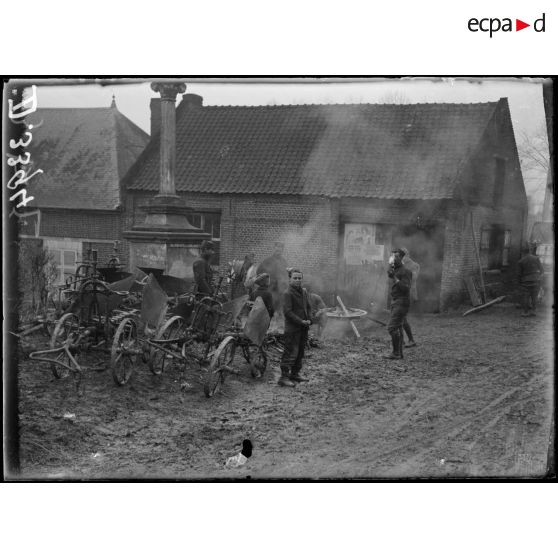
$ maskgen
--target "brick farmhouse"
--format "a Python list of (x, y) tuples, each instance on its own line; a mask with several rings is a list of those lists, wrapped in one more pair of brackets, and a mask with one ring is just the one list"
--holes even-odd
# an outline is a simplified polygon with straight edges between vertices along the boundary
[[(504, 289), (513, 276), (524, 238), (527, 202), (507, 99), (479, 104), (397, 104), (240, 106), (204, 106), (200, 96), (186, 93), (176, 111), (176, 191), (192, 209), (194, 224), (210, 232), (220, 247), (220, 266), (253, 251), (259, 261), (271, 254), (275, 241), (284, 241), (287, 262), (304, 270), (306, 279), (314, 289), (332, 299), (335, 292), (343, 293), (351, 304), (364, 304), (372, 299), (382, 304), (386, 298), (385, 264), (392, 246), (405, 246), (421, 267), (418, 283), (419, 309), (434, 312), (461, 301), (466, 294), (464, 277), (478, 272), (480, 258), (486, 282), (496, 291)], [(125, 225), (128, 229), (144, 221), (142, 208), (157, 191), (159, 176), (159, 147), (156, 133), (122, 183), (126, 191)], [(158, 118), (152, 111), (152, 125)]]
[[(34, 177), (27, 191), (35, 198), (29, 206), (40, 211), (26, 220), (20, 232), (20, 238), (41, 243), (53, 254), (58, 265), (60, 283), (73, 272), (87, 249), (98, 250), (99, 263), (107, 262), (113, 253), (114, 241), (122, 241), (122, 220), (123, 202), (119, 182), (148, 143), (150, 136), (119, 112), (113, 100), (110, 108), (40, 108), (28, 118), (34, 123), (33, 140), (28, 149), (34, 169), (42, 169), (42, 173)], [(119, 249), (119, 258), (126, 262), (127, 253)]]

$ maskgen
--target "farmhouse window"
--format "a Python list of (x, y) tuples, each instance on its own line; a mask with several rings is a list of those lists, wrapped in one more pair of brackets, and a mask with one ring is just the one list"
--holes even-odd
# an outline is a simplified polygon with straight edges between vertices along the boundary
[(189, 220), (192, 225), (210, 234), (213, 241), (219, 242), (221, 238), (221, 217), (220, 213), (208, 212), (200, 212), (196, 213), (189, 214)]
[(211, 239), (215, 245), (215, 254), (211, 263), (215, 265), (219, 265), (220, 259), (219, 255), (220, 253), (221, 227), (221, 214), (216, 212), (197, 212), (189, 215), (188, 218), (191, 224), (196, 227), (211, 235)]
[(56, 279), (56, 284), (63, 284), (68, 277), (76, 272), (77, 267), (80, 257), (81, 243), (76, 241), (54, 240), (50, 240), (44, 239), (44, 247), (53, 255), (53, 260), (56, 265), (58, 275)]
[(484, 226), (481, 231), (480, 246), (480, 258), (483, 269), (498, 269), (509, 265), (509, 256), (511, 245), (511, 231), (506, 229), (499, 225)]
[(549, 244), (540, 244), (537, 248), (537, 254), (540, 260), (543, 265), (551, 266), (553, 262), (553, 245)]
[(64, 283), (67, 277), (75, 273), (76, 269), (77, 253), (73, 250), (52, 249), (48, 251), (53, 254), (54, 263), (56, 264), (58, 273), (56, 284), (60, 284)]

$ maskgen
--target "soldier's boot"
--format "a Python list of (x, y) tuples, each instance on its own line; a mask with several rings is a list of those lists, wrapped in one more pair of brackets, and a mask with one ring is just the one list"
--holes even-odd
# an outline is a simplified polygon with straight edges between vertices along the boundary
[(402, 358), (402, 355), (400, 349), (400, 345), (402, 341), (401, 336), (399, 330), (397, 330), (390, 333), (392, 340), (392, 353), (387, 355), (383, 355), (383, 358), (395, 360), (398, 360)]
[(399, 351), (398, 353), (401, 359), (403, 359), (404, 336), (403, 329), (404, 328), (400, 328), (399, 331)]
[(403, 326), (403, 329), (406, 334), (408, 338), (408, 342), (404, 345), (405, 348), (409, 348), (416, 347), (416, 343), (414, 339), (410, 325), (406, 321)]
[(296, 385), (289, 377), (289, 368), (285, 366), (281, 366), (281, 376), (278, 382), (278, 385), (284, 387), (293, 387)]
[(298, 369), (292, 368), (290, 379), (291, 381), (299, 383), (302, 382), (307, 382), (310, 380), (300, 375), (300, 369)]

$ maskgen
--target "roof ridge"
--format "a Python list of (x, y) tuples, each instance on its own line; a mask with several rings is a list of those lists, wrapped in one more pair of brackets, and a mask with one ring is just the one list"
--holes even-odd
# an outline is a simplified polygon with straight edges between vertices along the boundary
[(78, 110), (82, 111), (87, 110), (101, 110), (112, 111), (115, 109), (112, 107), (46, 107), (38, 106), (37, 111), (46, 110), (58, 110), (62, 111), (69, 110)]
[(499, 100), (494, 101), (474, 102), (469, 103), (455, 102), (430, 102), (426, 103), (422, 102), (412, 103), (326, 103), (281, 104), (253, 105), (204, 105), (201, 110), (212, 109), (234, 108), (265, 109), (291, 108), (302, 107), (357, 107), (380, 106), (384, 107), (409, 106), (473, 106), (477, 107), (482, 106), (497, 105)]

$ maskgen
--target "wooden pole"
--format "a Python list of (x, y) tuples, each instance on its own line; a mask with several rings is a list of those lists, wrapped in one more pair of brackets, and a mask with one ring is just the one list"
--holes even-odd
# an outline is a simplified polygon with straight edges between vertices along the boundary
[[(349, 315), (348, 311), (343, 302), (339, 296), (336, 296), (337, 300), (345, 316), (349, 316)], [(361, 337), (359, 332), (356, 326), (353, 321), (354, 320), (349, 320), (351, 326), (357, 338)]]
[(476, 238), (475, 231), (474, 227), (473, 214), (472, 210), (470, 210), (471, 229), (474, 247), (478, 265), (479, 269), (480, 281), (483, 298), (483, 303), (487, 302), (486, 301), (486, 294), (483, 275), (482, 266), (480, 258), (479, 247), (478, 249)]

